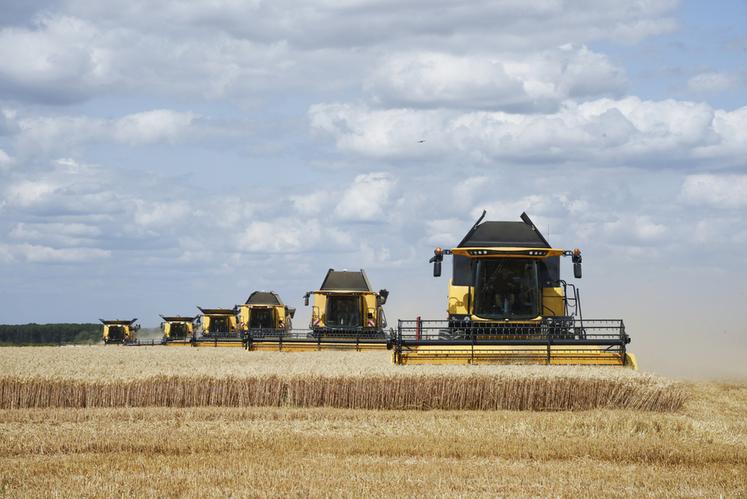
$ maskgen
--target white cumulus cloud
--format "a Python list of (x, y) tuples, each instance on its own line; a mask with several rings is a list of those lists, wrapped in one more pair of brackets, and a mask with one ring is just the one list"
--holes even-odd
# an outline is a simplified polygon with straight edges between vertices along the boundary
[(66, 103), (87, 98), (94, 91), (108, 82), (108, 54), (99, 48), (100, 33), (96, 27), (86, 21), (70, 16), (47, 16), (40, 17), (31, 28), (7, 27), (0, 30), (0, 60), (4, 61), (0, 66), (0, 87), (12, 95), (54, 103)]
[(681, 190), (681, 197), (690, 204), (701, 205), (727, 209), (734, 209), (747, 207), (747, 175), (713, 174), (696, 174), (685, 177)]
[(3, 171), (9, 169), (9, 168), (12, 163), (12, 158), (2, 149), (0, 149), (0, 171)]
[[(191, 112), (166, 109), (158, 109), (128, 114), (117, 118), (105, 119), (79, 115), (44, 115), (27, 116), (19, 119), (19, 132), (14, 139), (20, 149), (28, 154), (43, 152), (54, 154), (81, 145), (106, 143), (113, 144), (122, 144), (138, 146), (159, 143), (173, 143), (185, 140), (198, 127), (196, 123), (197, 115)], [(192, 134), (197, 138), (201, 134)]]
[[(413, 158), (465, 157), (494, 159), (507, 158), (521, 162), (530, 162), (539, 159), (570, 160), (590, 160), (610, 164), (622, 161), (659, 161), (661, 153), (678, 160), (714, 157), (725, 158), (737, 163), (747, 152), (747, 107), (731, 111), (715, 110), (708, 105), (675, 100), (645, 101), (633, 96), (622, 99), (599, 99), (579, 104), (567, 101), (557, 112), (546, 114), (514, 114), (502, 112), (461, 112), (449, 110), (373, 109), (363, 105), (337, 104), (321, 104), (310, 107), (311, 127), (319, 134), (331, 137), (341, 151), (363, 156), (394, 159)], [(422, 144), (417, 141), (422, 137), (428, 140)]]
[(15, 245), (5, 245), (3, 252), (10, 256), (13, 260), (17, 260), (33, 263), (85, 263), (94, 260), (105, 259), (111, 257), (111, 251), (97, 248), (80, 247), (66, 248), (57, 248), (43, 245), (23, 243)]
[(720, 72), (703, 72), (692, 77), (687, 81), (687, 86), (690, 91), (697, 93), (715, 93), (727, 91), (737, 86), (739, 81), (737, 77), (731, 74)]
[(193, 122), (195, 115), (188, 112), (180, 112), (164, 109), (155, 110), (131, 114), (116, 120), (113, 124), (112, 134), (115, 140), (129, 144), (144, 144), (160, 142), (173, 142), (183, 137)]
[(54, 182), (43, 180), (25, 180), (10, 185), (6, 191), (6, 199), (9, 204), (23, 207), (27, 207), (43, 202), (60, 187)]
[(626, 78), (623, 70), (613, 65), (604, 55), (593, 52), (583, 46), (565, 45), (556, 49), (526, 54), (459, 55), (433, 52), (398, 53), (385, 57), (370, 78), (368, 86), (377, 101), (391, 106), (436, 107), (452, 107), (462, 109), (497, 110), (520, 112), (553, 111), (565, 98), (585, 98), (620, 94), (625, 87)]
[(165, 202), (149, 202), (141, 199), (135, 200), (135, 210), (134, 217), (135, 223), (146, 228), (157, 227), (168, 227), (178, 223), (190, 212), (189, 205), (185, 201)]
[(390, 196), (396, 184), (396, 179), (390, 174), (383, 172), (375, 172), (356, 176), (353, 182), (345, 191), (335, 209), (335, 213), (341, 220), (352, 221), (379, 221), (385, 218), (390, 201)]

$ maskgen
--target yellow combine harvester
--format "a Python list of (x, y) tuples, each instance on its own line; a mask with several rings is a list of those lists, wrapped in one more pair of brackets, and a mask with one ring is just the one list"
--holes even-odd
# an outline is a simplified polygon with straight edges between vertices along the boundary
[(198, 307), (202, 313), (199, 317), (200, 332), (196, 334), (192, 343), (193, 346), (228, 347), (243, 347), (243, 341), (242, 335), (238, 327), (236, 308), (228, 309), (209, 309)]
[(485, 216), (485, 211), (456, 248), (448, 249), (437, 248), (430, 262), (434, 264), (434, 277), (440, 276), (443, 255), (453, 255), (453, 275), (449, 283), (448, 320), (400, 320), (394, 344), (393, 361), (398, 364), (537, 364), (626, 366), (636, 369), (635, 357), (625, 350), (630, 340), (620, 319), (604, 320), (582, 318), (579, 292), (576, 286), (560, 278), (560, 257), (572, 257), (575, 278), (581, 278), (581, 252), (577, 249), (570, 251), (551, 247), (526, 214), (521, 215), (521, 222), (482, 221)]
[(135, 324), (138, 319), (126, 320), (109, 320), (99, 319), (103, 325), (102, 332), (102, 337), (105, 344), (121, 344), (134, 343), (136, 340), (136, 333), (140, 328), (140, 326)]
[(286, 332), (292, 330), (292, 319), (295, 313), (295, 308), (290, 308), (283, 303), (278, 294), (272, 291), (255, 291), (249, 297), (244, 304), (237, 305), (240, 330), (245, 334), (252, 333), (256, 335), (269, 334), (276, 334), (280, 332)]
[(165, 316), (161, 315), (162, 320), (161, 329), (163, 334), (162, 343), (171, 346), (190, 346), (194, 338), (196, 316)]
[(364, 271), (336, 271), (330, 268), (320, 289), (316, 291), (305, 293), (305, 304), (309, 306), (309, 299), (313, 297), (310, 330), (304, 330), (248, 331), (246, 338), (247, 348), (251, 350), (279, 350), (290, 351), (329, 350), (359, 350), (386, 349), (390, 341), (389, 335), (385, 332), (386, 322), (383, 309), (388, 293), (385, 289), (377, 293), (373, 291)]

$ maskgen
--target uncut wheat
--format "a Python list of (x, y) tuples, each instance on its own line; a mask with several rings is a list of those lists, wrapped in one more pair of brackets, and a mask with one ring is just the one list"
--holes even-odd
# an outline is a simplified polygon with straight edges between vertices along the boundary
[(579, 410), (603, 407), (664, 411), (678, 410), (688, 395), (685, 386), (666, 379), (638, 373), (626, 369), (556, 366), (393, 366), (385, 352), (312, 352), (308, 353), (248, 352), (237, 349), (196, 349), (89, 347), (0, 348), (0, 408), (67, 407), (137, 407), (154, 406), (177, 407), (217, 406), (234, 407), (266, 406), (358, 408), (363, 409)]

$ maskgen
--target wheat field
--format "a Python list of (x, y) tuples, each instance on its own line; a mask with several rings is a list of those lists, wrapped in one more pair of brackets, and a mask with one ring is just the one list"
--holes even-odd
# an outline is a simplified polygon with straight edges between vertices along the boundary
[(679, 411), (671, 413), (601, 409), (567, 412), (501, 411), (379, 411), (323, 408), (200, 408), (32, 409), (0, 410), (0, 497), (90, 497), (113, 496), (160, 497), (393, 497), (490, 497), (501, 496), (528, 497), (745, 497), (747, 493), (747, 387), (743, 385), (691, 385), (691, 397)]
[(393, 366), (387, 352), (315, 352), (301, 353), (255, 352), (226, 348), (102, 347), (84, 347), (0, 348), (0, 408), (91, 407), (191, 407), (210, 406), (233, 407), (329, 407), (354, 409), (539, 410), (584, 410), (604, 407), (660, 411), (674, 411), (681, 407), (688, 395), (684, 384), (619, 368), (551, 366)]
[(107, 496), (168, 497), (393, 497), (597, 496), (604, 497), (738, 497), (747, 495), (747, 385), (684, 383), (622, 369), (545, 366), (393, 366), (387, 352), (247, 352), (240, 349), (85, 347), (0, 348), (0, 497), (96, 497)]

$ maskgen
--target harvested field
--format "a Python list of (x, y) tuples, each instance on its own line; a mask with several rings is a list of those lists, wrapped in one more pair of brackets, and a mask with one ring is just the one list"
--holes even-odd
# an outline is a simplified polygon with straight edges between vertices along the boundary
[(319, 408), (183, 408), (43, 409), (0, 410), (0, 495), (11, 497), (67, 496), (232, 497), (384, 496), (433, 497), (475, 496), (570, 497), (745, 497), (747, 493), (747, 385), (691, 385), (692, 396), (677, 414), (622, 410), (596, 410), (572, 412), (464, 411), (373, 411)]
[(621, 408), (657, 411), (677, 411), (687, 398), (687, 387), (673, 381), (618, 368), (522, 366), (393, 366), (388, 352), (321, 352), (299, 353), (255, 352), (224, 348), (105, 347), (0, 348), (0, 408), (91, 407), (189, 407), (210, 406), (233, 407), (328, 407), (354, 409), (541, 410), (585, 410), (599, 408)]

